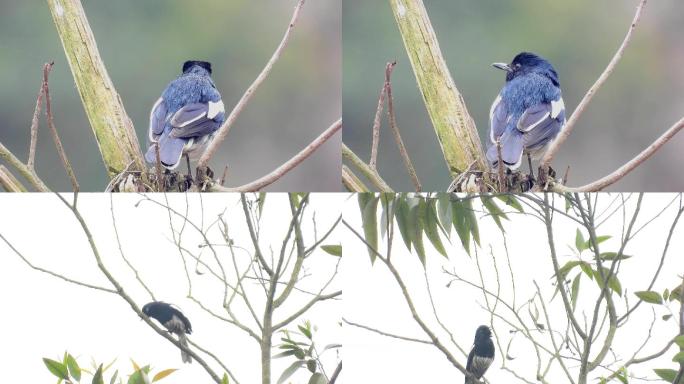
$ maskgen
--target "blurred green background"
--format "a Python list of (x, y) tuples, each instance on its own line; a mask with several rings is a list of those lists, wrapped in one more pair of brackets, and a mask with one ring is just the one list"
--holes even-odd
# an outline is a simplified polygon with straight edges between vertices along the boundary
[[(144, 147), (150, 109), (168, 82), (178, 76), (183, 62), (189, 59), (207, 60), (213, 63), (214, 79), (229, 112), (264, 66), (281, 40), (296, 4), (296, 0), (200, 0), (196, 1), (166, 0), (82, 1), (103, 60)], [(298, 152), (341, 116), (341, 5), (339, 0), (314, 0), (306, 2), (287, 48), (269, 77), (258, 90), (231, 130), (219, 153), (212, 160), (210, 165), (219, 176), (229, 163), (229, 176), (226, 185), (235, 186), (251, 181), (271, 171)], [(49, 81), (56, 124), (83, 191), (103, 191), (108, 181), (92, 131), (86, 117), (46, 2), (42, 1), (0, 0), (0, 141), (25, 162), (28, 153), (30, 124), (41, 79), (43, 63), (54, 59), (55, 65)], [(339, 134), (297, 168), (267, 189), (281, 191), (335, 191), (340, 189)], [(70, 190), (71, 186), (58, 157), (43, 118), (40, 129), (37, 156), (37, 172), (50, 187), (56, 190)]]
[[(571, 112), (603, 70), (621, 43), (634, 14), (638, 0), (593, 1), (589, 0), (555, 1), (535, 0), (517, 1), (483, 0), (424, 0), (452, 76), (463, 95), (482, 138), (487, 136), (489, 107), (504, 83), (504, 74), (490, 66), (491, 62), (510, 61), (519, 51), (531, 51), (548, 58), (559, 72), (566, 108)], [(648, 2), (632, 41), (618, 67), (591, 103), (554, 161), (553, 167), (561, 174), (570, 166), (569, 185), (578, 186), (607, 175), (645, 148), (684, 114), (684, 1), (664, 0)], [(392, 79), (398, 125), (425, 190), (445, 190), (451, 181), (412, 71), (388, 1), (343, 0), (343, 96), (344, 142), (365, 160), (369, 159), (372, 123), (384, 74), (385, 62), (398, 60)], [(684, 158), (684, 134), (680, 133), (655, 155), (609, 190), (630, 191), (684, 191), (684, 174), (680, 171)], [(412, 190), (412, 185), (402, 163), (385, 119), (381, 134), (378, 165), (380, 174), (398, 191)]]

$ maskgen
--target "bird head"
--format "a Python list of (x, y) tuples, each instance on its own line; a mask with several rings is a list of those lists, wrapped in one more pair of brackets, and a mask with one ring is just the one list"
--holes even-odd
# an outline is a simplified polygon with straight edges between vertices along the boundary
[(557, 86), (559, 85), (558, 75), (549, 61), (533, 53), (523, 52), (515, 56), (510, 64), (504, 63), (493, 63), (492, 66), (499, 69), (506, 71), (506, 81), (510, 81), (517, 77), (531, 73), (538, 73), (547, 77)]
[(491, 332), (490, 328), (484, 325), (482, 325), (477, 328), (475, 338), (475, 343), (491, 338)]
[(193, 60), (187, 61), (183, 64), (182, 70), (183, 74), (192, 73), (202, 75), (211, 75), (212, 71), (211, 63), (204, 61), (198, 61)]

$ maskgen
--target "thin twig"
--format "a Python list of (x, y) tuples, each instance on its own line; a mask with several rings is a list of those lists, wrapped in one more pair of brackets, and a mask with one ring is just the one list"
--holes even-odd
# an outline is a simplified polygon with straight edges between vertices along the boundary
[[(640, 0), (635, 13), (633, 20), (621, 45), (601, 75), (587, 92), (558, 136), (551, 144), (540, 162), (541, 168), (546, 175), (551, 162), (561, 146), (570, 135), (576, 123), (597, 91), (602, 86), (613, 71), (621, 58), (632, 37), (634, 31), (641, 16), (643, 8), (647, 0)], [(546, 177), (540, 177), (541, 180)]]
[(392, 338), (413, 342), (431, 345), (434, 343), (428, 340), (419, 339), (398, 335), (385, 332), (379, 330), (368, 326), (353, 322), (343, 318), (342, 321), (347, 324), (356, 327), (367, 330), (380, 335)]
[(336, 381), (342, 369), (342, 361), (340, 361), (337, 366), (330, 379), (328, 382), (328, 384), (335, 384)]
[(342, 142), (342, 157), (347, 160), (353, 165), (377, 188), (382, 192), (394, 192), (380, 176), (376, 171), (371, 168), (366, 164), (350, 149)]
[(227, 119), (217, 131), (214, 139), (202, 155), (198, 163), (198, 168), (205, 168), (212, 157), (229, 132), (232, 126), (255, 92), (271, 71), (274, 65), (280, 57), (289, 40), (292, 31), (295, 25), (305, 1), (306, 0), (299, 0), (295, 8), (285, 33), (279, 45), (266, 65), (258, 76), (246, 91), (231, 112)]
[(394, 112), (392, 92), (391, 84), (390, 80), (391, 74), (396, 62), (388, 63), (386, 67), (386, 82), (388, 105), (388, 115), (390, 126), (403, 161), (406, 168), (413, 182), (416, 192), (420, 192), (422, 188), (414, 167), (411, 161), (405, 146), (401, 137), (399, 129), (396, 121), (396, 117)]
[[(377, 170), (377, 158), (379, 142), (379, 138), (381, 121), (382, 113), (384, 105), (384, 100), (386, 95), (388, 83), (386, 79), (382, 87), (378, 100), (376, 112), (372, 129), (372, 139), (371, 154), (370, 158), (369, 165), (372, 169)], [(387, 65), (390, 66), (389, 62)]]
[(247, 192), (258, 191), (283, 177), (287, 173), (297, 166), (306, 159), (321, 146), (326, 142), (342, 128), (342, 120), (340, 119), (335, 122), (297, 154), (270, 173), (256, 180), (244, 185), (237, 187), (226, 188), (214, 183), (210, 188), (211, 191), (220, 192)]
[(554, 191), (559, 192), (594, 192), (599, 191), (611, 185), (620, 180), (630, 172), (653, 155), (657, 150), (665, 144), (681, 130), (684, 126), (684, 117), (678, 121), (657, 139), (640, 153), (628, 162), (610, 174), (600, 179), (580, 187), (570, 188), (557, 184), (553, 186)]
[(36, 151), (39, 119), (42, 104), (42, 100), (44, 92), (44, 86), (41, 81), (41, 86), (38, 94), (35, 107), (30, 130), (30, 142), (29, 155), (27, 165), (30, 169), (35, 169), (35, 153)]
[(155, 166), (157, 178), (157, 186), (158, 192), (164, 192), (161, 164), (160, 157), (160, 147), (158, 141), (153, 144), (155, 148)]
[(77, 193), (80, 188), (73, 169), (64, 149), (55, 126), (51, 109), (51, 100), (49, 90), (48, 77), (54, 62), (44, 64), (43, 75), (43, 92), (45, 96), (47, 122), (57, 150), (63, 165), (65, 168), (72, 184), (73, 191)]

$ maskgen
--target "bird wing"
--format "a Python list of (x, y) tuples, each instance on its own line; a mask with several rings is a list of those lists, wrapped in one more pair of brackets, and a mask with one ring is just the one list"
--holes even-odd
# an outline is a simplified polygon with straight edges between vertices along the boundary
[(162, 133), (164, 129), (168, 116), (167, 107), (165, 100), (161, 96), (155, 103), (150, 112), (148, 135), (149, 140), (152, 142), (156, 141)]
[[(498, 138), (501, 146), (501, 159), (509, 168), (513, 170), (517, 169), (520, 165), (522, 157), (524, 145), (524, 134), (516, 130), (507, 130)], [(486, 156), (489, 162), (494, 165), (498, 164), (499, 158), (496, 143), (490, 145), (487, 151)]]
[(517, 128), (519, 131), (524, 133), (524, 147), (531, 152), (544, 146), (556, 136), (565, 123), (565, 110), (563, 100), (564, 99), (560, 98), (549, 103), (541, 103), (526, 109), (518, 121)]
[(218, 102), (198, 103), (194, 103), (186, 105), (177, 111), (171, 118), (169, 122), (172, 127), (171, 136), (177, 138), (187, 138), (203, 136), (210, 134), (217, 130), (223, 120), (224, 112), (224, 106), (220, 98)]
[(501, 95), (498, 95), (492, 104), (490, 111), (490, 139), (493, 144), (496, 144), (496, 140), (503, 135), (508, 121), (508, 113), (506, 105), (503, 101), (502, 103)]
[(176, 317), (182, 322), (183, 326), (184, 333), (191, 334), (192, 332), (192, 327), (190, 322), (188, 318), (181, 312), (177, 309), (171, 306), (171, 310), (174, 316), (178, 316)]

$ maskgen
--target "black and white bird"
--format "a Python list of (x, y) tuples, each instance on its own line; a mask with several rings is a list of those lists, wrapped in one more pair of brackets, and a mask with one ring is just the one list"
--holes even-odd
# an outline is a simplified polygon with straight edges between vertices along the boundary
[[(483, 325), (477, 328), (473, 347), (469, 353), (466, 367), (466, 371), (472, 374), (476, 379), (480, 380), (494, 360), (495, 350), (493, 342), (491, 338), (491, 331), (487, 326)], [(467, 376), (465, 379), (465, 384), (475, 384), (477, 381)]]
[(159, 149), (159, 158), (161, 165), (168, 169), (174, 169), (179, 165), (181, 157), (185, 155), (189, 165), (189, 161), (200, 156), (214, 137), (215, 133), (225, 120), (224, 105), (220, 94), (211, 78), (212, 68), (210, 62), (200, 61), (186, 61), (183, 65), (181, 75), (169, 83), (151, 110), (148, 134), (148, 149), (144, 157), (148, 163), (155, 164), (157, 160), (157, 145)]
[[(149, 317), (155, 319), (161, 323), (169, 332), (177, 335), (181, 344), (187, 348), (188, 344), (186, 334), (192, 334), (192, 329), (191, 324), (187, 317), (171, 305), (167, 303), (159, 301), (151, 302), (143, 306), (142, 312)], [(192, 361), (191, 356), (183, 350), (181, 350), (182, 360), (185, 363), (191, 363)]]

